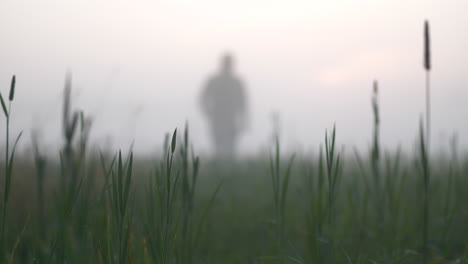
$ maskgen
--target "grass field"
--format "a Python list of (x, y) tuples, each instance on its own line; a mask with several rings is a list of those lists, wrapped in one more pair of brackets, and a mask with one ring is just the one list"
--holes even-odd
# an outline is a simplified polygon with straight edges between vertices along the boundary
[(10, 122), (14, 122), (14, 96), (16, 77), (12, 79), (8, 98), (1, 97), (5, 134), (4, 159), (1, 163), (1, 196), (0, 263), (298, 263), (468, 263), (468, 191), (468, 158), (457, 155), (456, 144), (450, 157), (430, 151), (430, 104), (429, 81), (430, 61), (428, 27), (426, 23), (425, 62), (424, 67), (427, 72), (427, 105), (426, 122), (421, 121), (420, 130), (414, 132), (417, 143), (414, 152), (388, 151), (380, 146), (380, 122), (377, 81), (374, 85), (370, 108), (374, 112), (372, 148), (363, 154), (348, 147), (346, 153), (340, 138), (339, 124), (325, 132), (321, 147), (310, 154), (281, 152), (279, 140), (272, 144), (270, 154), (234, 160), (220, 160), (198, 156), (191, 141), (188, 126), (175, 130), (165, 138), (165, 144), (158, 157), (141, 156), (131, 151), (104, 153), (88, 145), (91, 123), (85, 114), (71, 108), (71, 79), (66, 79), (62, 125), (64, 146), (56, 156), (46, 152), (34, 137), (30, 152), (15, 157), (16, 143), (23, 138), (9, 133)]
[[(59, 160), (43, 154), (38, 142), (34, 143), (32, 154), (13, 157), (11, 147), (2, 180), (2, 231), (1, 255), (2, 263), (424, 263), (465, 263), (468, 256), (466, 226), (468, 211), (464, 203), (468, 198), (465, 188), (468, 184), (468, 162), (465, 158), (437, 156), (427, 158), (423, 128), (418, 136), (419, 147), (414, 153), (390, 152), (380, 150), (378, 135), (374, 134), (374, 145), (369, 153), (343, 152), (339, 139), (339, 129), (328, 130), (321, 149), (312, 154), (280, 156), (280, 144), (272, 147), (271, 155), (260, 155), (254, 158), (222, 161), (198, 157), (192, 150), (188, 129), (168, 135), (165, 146), (159, 157), (148, 157), (130, 153), (104, 153), (88, 150), (86, 118), (68, 108), (66, 94), (64, 112), (64, 147)], [(378, 115), (378, 105), (375, 100), (374, 111)], [(378, 117), (373, 124), (378, 128)]]

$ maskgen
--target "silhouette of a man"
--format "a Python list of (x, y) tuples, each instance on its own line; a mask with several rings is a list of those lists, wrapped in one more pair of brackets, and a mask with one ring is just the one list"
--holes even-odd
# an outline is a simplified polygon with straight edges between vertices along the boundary
[(231, 54), (226, 54), (221, 58), (220, 71), (210, 78), (208, 80), (202, 91), (200, 100), (201, 106), (201, 110), (208, 120), (216, 153), (220, 157), (233, 157), (237, 141), (241, 132), (246, 129), (247, 121), (247, 101), (245, 89), (242, 82), (234, 73), (234, 60)]

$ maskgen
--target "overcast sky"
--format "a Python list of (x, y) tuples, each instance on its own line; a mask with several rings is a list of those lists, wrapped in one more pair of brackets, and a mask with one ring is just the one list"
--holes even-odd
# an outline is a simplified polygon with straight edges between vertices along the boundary
[(339, 143), (364, 149), (370, 145), (372, 118), (370, 100), (372, 81), (378, 79), (380, 86), (382, 133), (381, 138), (386, 148), (395, 149), (398, 143), (410, 149), (417, 135), (420, 115), (424, 113), (424, 71), (422, 66), (423, 21), (429, 19), (431, 28), (433, 57), (432, 86), (433, 140), (437, 148), (447, 147), (450, 136), (456, 132), (464, 148), (468, 147), (468, 69), (467, 65), (468, 29), (468, 0), (385, 1), (381, 0), (259, 1), (252, 0), (140, 1), (92, 0), (46, 1), (1, 0), (0, 5), (0, 89), (4, 97), (8, 92), (11, 75), (17, 74), (17, 91), (12, 114), (12, 124), (15, 132), (26, 130), (24, 144), (28, 144), (32, 128), (39, 131), (44, 145), (57, 146), (61, 143), (60, 124), (62, 92), (66, 71), (73, 72), (74, 108), (83, 110), (94, 119), (92, 142), (126, 148), (134, 139), (136, 151), (151, 152), (160, 146), (165, 133), (189, 121), (197, 150), (204, 152), (209, 150), (209, 136), (196, 99), (204, 82), (217, 69), (219, 56), (227, 49), (235, 54), (237, 72), (246, 82), (251, 108), (250, 132), (242, 138), (242, 152), (254, 152), (268, 144), (272, 130), (271, 114), (278, 111), (282, 125), (282, 141), (286, 148), (310, 150), (322, 143), (325, 130), (336, 123)]

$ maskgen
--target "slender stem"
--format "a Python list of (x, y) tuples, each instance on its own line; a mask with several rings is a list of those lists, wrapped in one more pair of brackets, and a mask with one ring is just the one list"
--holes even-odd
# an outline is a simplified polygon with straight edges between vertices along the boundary
[(423, 200), (424, 208), (423, 223), (423, 263), (425, 264), (429, 262), (427, 262), (428, 256), (428, 216), (429, 212), (428, 195), (428, 182), (426, 181), (424, 188), (424, 195)]
[(5, 175), (4, 200), (2, 216), (2, 234), (1, 238), (2, 244), (3, 249), (5, 249), (6, 228), (6, 219), (7, 199), (8, 199), (6, 195), (8, 186), (7, 185), (7, 180), (9, 168), (9, 123), (11, 111), (11, 100), (9, 103), (8, 110), (8, 114), (6, 117), (6, 143), (5, 164)]
[(430, 108), (430, 72), (428, 69), (426, 72), (426, 148), (428, 153), (429, 153), (430, 139), (430, 121), (431, 117)]
[(429, 193), (430, 173), (430, 169), (428, 155), (427, 146), (425, 146), (427, 141), (424, 137), (423, 127), (421, 123), (421, 138), (420, 142), (421, 146), (421, 158), (423, 178), (423, 234), (422, 240), (423, 238), (423, 247), (422, 251), (423, 251), (422, 259), (424, 264), (427, 264), (428, 256), (428, 243), (429, 221)]
[(429, 158), (430, 150), (429, 152), (430, 146), (430, 110), (430, 72), (428, 69), (426, 72), (426, 144), (426, 159), (425, 163), (426, 169), (425, 168), (426, 176), (425, 174), (424, 195), (424, 214), (423, 231), (424, 229), (423, 236), (424, 245), (423, 252), (423, 263), (427, 263), (428, 253), (428, 228), (429, 206), (429, 199), (428, 195), (429, 187)]

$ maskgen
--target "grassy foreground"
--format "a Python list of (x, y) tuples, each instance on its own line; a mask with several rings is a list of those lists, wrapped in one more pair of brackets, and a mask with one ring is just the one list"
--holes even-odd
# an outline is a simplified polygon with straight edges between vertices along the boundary
[[(326, 131), (322, 147), (315, 154), (282, 156), (278, 140), (269, 155), (254, 158), (223, 161), (197, 157), (190, 140), (188, 128), (167, 135), (161, 155), (157, 157), (143, 157), (130, 153), (104, 153), (88, 149), (88, 137), (91, 124), (82, 112), (73, 111), (70, 98), (71, 80), (66, 81), (63, 117), (63, 150), (56, 156), (44, 154), (37, 139), (33, 139), (32, 153), (14, 158), (16, 143), (6, 153), (1, 182), (2, 212), (0, 254), (0, 263), (468, 263), (468, 209), (464, 202), (468, 200), (468, 160), (457, 157), (456, 152), (450, 157), (429, 157), (423, 123), (418, 138), (418, 149), (412, 154), (382, 151), (379, 142), (379, 121), (378, 89), (375, 82), (372, 103), (374, 115), (374, 136), (370, 154), (344, 153), (339, 142), (339, 130)], [(8, 109), (2, 96), (2, 106), (8, 125), (10, 121), (15, 82), (13, 78)]]
[[(424, 165), (419, 155), (409, 156), (393, 153), (384, 154), (379, 167), (380, 180), (376, 181), (371, 158), (347, 156), (340, 161), (331, 163), (331, 150), (312, 156), (280, 157), (273, 153), (271, 161), (266, 158), (221, 162), (184, 156), (184, 143), (179, 149), (177, 141), (169, 144), (165, 156), (150, 161), (145, 157), (135, 158), (132, 154), (94, 155), (81, 159), (75, 156), (70, 163), (62, 156), (62, 162), (39, 157), (34, 164), (23, 157), (16, 161), (6, 219), (2, 249), (2, 263), (422, 263), (426, 246), (428, 263), (467, 263), (468, 210), (464, 202), (468, 200), (468, 162), (454, 158), (448, 160), (438, 159), (431, 162), (431, 175), (428, 189), (429, 211), (425, 216), (425, 197)], [(426, 216), (428, 220), (428, 242), (424, 240)], [(76, 181), (62, 185), (62, 181)]]
[(374, 85), (371, 104), (374, 117), (372, 146), (368, 154), (343, 152), (339, 140), (339, 130), (326, 131), (322, 147), (312, 155), (281, 155), (279, 139), (273, 146), (269, 155), (237, 160), (214, 160), (198, 157), (190, 140), (188, 128), (167, 136), (160, 157), (142, 157), (132, 153), (103, 153), (87, 147), (91, 121), (83, 113), (71, 107), (71, 78), (66, 79), (62, 125), (64, 146), (58, 155), (45, 154), (38, 141), (33, 137), (32, 152), (15, 158), (16, 143), (21, 139), (21, 133), (10, 140), (9, 124), (14, 121), (12, 108), (16, 79), (12, 78), (8, 100), (0, 96), (5, 126), (5, 157), (1, 162), (0, 195), (1, 214), (0, 223), (0, 263), (233, 263), (433, 263), (468, 264), (468, 190), (468, 158), (457, 156), (454, 144), (452, 156), (429, 156), (430, 130), (430, 98), (429, 72), (431, 68), (429, 46), (429, 28), (425, 22), (426, 122), (421, 124), (417, 139), (417, 150), (412, 154), (382, 150), (379, 140), (380, 122), (377, 81)]

